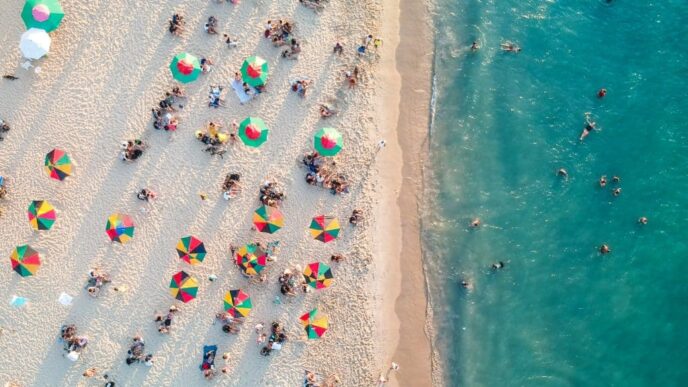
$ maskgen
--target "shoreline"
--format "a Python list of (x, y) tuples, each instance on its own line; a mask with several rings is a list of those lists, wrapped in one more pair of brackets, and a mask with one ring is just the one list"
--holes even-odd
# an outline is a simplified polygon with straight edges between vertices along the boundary
[(381, 279), (379, 286), (384, 286), (381, 314), (378, 325), (385, 343), (385, 359), (401, 364), (399, 372), (386, 372), (391, 385), (418, 386), (433, 385), (432, 349), (428, 329), (428, 302), (420, 236), (420, 198), (422, 194), (422, 156), (429, 130), (432, 75), (432, 37), (428, 22), (429, 13), (426, 5), (412, 0), (387, 0), (384, 4), (382, 20), (382, 35), (387, 38), (381, 77), (385, 86), (378, 102), (384, 115), (383, 122), (395, 138), (387, 138), (388, 145), (378, 161), (379, 176), (385, 191), (376, 215), (378, 231), (383, 230), (385, 244), (377, 242), (376, 246), (384, 246), (385, 263), (379, 266), (377, 272)]

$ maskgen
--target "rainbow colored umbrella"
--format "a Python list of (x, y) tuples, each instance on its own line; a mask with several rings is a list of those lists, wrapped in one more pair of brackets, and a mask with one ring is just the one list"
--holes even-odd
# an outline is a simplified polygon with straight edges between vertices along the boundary
[(247, 317), (250, 312), (252, 308), (252, 304), (250, 296), (246, 293), (239, 289), (237, 290), (231, 290), (225, 293), (224, 298), (224, 310), (228, 312), (232, 317)]
[(23, 245), (15, 247), (10, 257), (13, 270), (23, 277), (34, 275), (38, 269), (41, 263), (39, 253), (28, 245)]
[(320, 241), (327, 243), (332, 241), (337, 238), (341, 228), (338, 219), (335, 217), (331, 217), (323, 215), (313, 217), (310, 227), (310, 232), (313, 238)]
[(186, 303), (196, 298), (198, 290), (198, 281), (193, 277), (183, 271), (174, 274), (170, 283), (170, 294), (176, 299)]
[(180, 53), (175, 56), (170, 64), (170, 69), (174, 78), (175, 79), (183, 83), (188, 83), (197, 79), (202, 71), (200, 62), (198, 58), (188, 53)]
[(269, 69), (267, 61), (260, 57), (256, 56), (251, 56), (244, 61), (241, 70), (242, 78), (244, 82), (253, 87), (264, 85), (267, 81)]
[(239, 127), (239, 137), (241, 138), (245, 145), (252, 147), (260, 147), (267, 139), (269, 130), (262, 119), (255, 117), (249, 117), (242, 121)]
[(34, 200), (30, 204), (27, 211), (29, 222), (32, 228), (36, 230), (50, 230), (56, 219), (56, 213), (54, 207), (47, 201), (42, 200), (38, 201)]
[(307, 313), (300, 317), (300, 322), (304, 327), (308, 337), (308, 339), (316, 339), (322, 337), (328, 329), (328, 319), (326, 316), (316, 317), (318, 312), (317, 308)]
[(119, 214), (116, 213), (109, 216), (106, 225), (106, 232), (111, 241), (123, 244), (129, 241), (134, 235), (134, 231), (135, 229), (133, 221), (131, 217), (127, 215)]
[(267, 254), (263, 249), (256, 244), (247, 244), (238, 250), (235, 257), (237, 265), (241, 268), (243, 273), (248, 276), (253, 276), (261, 272), (267, 264)]
[(203, 242), (197, 238), (193, 236), (187, 236), (180, 239), (176, 246), (177, 252), (180, 258), (190, 264), (195, 265), (201, 263), (204, 259), (206, 254), (206, 250)]
[(258, 231), (272, 234), (274, 233), (284, 226), (284, 218), (282, 213), (277, 208), (264, 205), (256, 210), (253, 216), (253, 223)]
[(58, 28), (59, 25), (64, 16), (64, 12), (58, 0), (27, 0), (22, 10), (21, 15), (27, 29), (36, 28), (50, 32)]
[(341, 134), (334, 128), (322, 128), (314, 135), (314, 147), (322, 156), (334, 156), (341, 151), (343, 144), (343, 139)]
[(44, 164), (46, 171), (51, 178), (61, 181), (72, 174), (72, 163), (68, 155), (62, 150), (55, 148), (46, 155)]
[(333, 280), (333, 275), (330, 267), (323, 263), (318, 262), (314, 262), (307, 265), (304, 270), (303, 274), (307, 284), (316, 289), (322, 289), (326, 288), (330, 286)]

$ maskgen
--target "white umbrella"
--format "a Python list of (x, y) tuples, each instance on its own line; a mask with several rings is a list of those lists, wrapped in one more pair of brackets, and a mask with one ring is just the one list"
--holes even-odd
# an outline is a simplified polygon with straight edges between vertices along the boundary
[(47, 32), (44, 30), (36, 28), (31, 28), (22, 34), (19, 46), (23, 56), (29, 59), (38, 59), (47, 54), (50, 48), (51, 39)]

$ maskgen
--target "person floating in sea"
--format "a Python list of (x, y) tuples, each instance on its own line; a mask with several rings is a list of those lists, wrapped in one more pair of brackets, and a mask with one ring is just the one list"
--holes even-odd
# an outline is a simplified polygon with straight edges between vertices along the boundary
[(494, 263), (491, 265), (491, 269), (495, 271), (498, 270), (502, 269), (505, 267), (505, 263), (501, 261), (497, 261), (499, 262)]
[(598, 98), (603, 98), (605, 97), (607, 93), (607, 89), (605, 88), (601, 88), (598, 92), (597, 94)]
[(638, 223), (642, 225), (646, 225), (648, 222), (648, 218), (644, 216), (643, 216), (638, 219)]
[(604, 255), (612, 252), (611, 248), (606, 244), (604, 244), (600, 246), (599, 251), (600, 253)]
[(477, 51), (479, 49), (479, 45), (478, 45), (477, 41), (473, 41), (470, 48), (472, 52), (473, 51)]
[(622, 192), (621, 188), (617, 188), (619, 187), (615, 188), (612, 192), (612, 194), (616, 197), (620, 196), (621, 192)]
[(476, 217), (471, 221), (470, 226), (472, 228), (477, 228), (481, 225), (481, 221), (480, 219)]
[(568, 173), (566, 169), (562, 168), (561, 168), (557, 171), (557, 175), (566, 179), (567, 177), (568, 179)]
[(599, 185), (602, 189), (603, 188), (606, 186), (607, 182), (606, 175), (604, 175), (600, 177), (599, 181)]
[(579, 141), (583, 141), (585, 137), (587, 137), (593, 130), (597, 130), (595, 122), (591, 120), (590, 113), (585, 113), (585, 120), (586, 122), (583, 130), (580, 136)]
[(511, 41), (507, 41), (500, 44), (500, 47), (503, 51), (517, 53), (521, 51), (521, 48), (512, 42)]

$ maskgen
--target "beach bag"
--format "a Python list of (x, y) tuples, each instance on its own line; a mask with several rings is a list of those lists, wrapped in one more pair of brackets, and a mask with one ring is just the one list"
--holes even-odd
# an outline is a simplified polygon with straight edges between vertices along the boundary
[(75, 351), (71, 351), (66, 355), (67, 359), (68, 359), (73, 362), (77, 361), (79, 358), (79, 353)]

